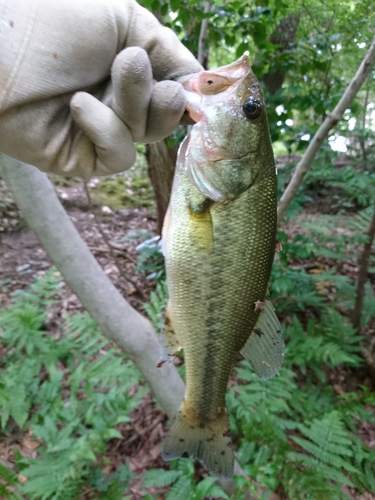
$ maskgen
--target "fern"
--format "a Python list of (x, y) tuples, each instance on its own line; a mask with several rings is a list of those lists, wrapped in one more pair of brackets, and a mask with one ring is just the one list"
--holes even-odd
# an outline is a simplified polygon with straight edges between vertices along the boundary
[(2, 482), (0, 480), (0, 498), (3, 500), (21, 500), (21, 497), (15, 492), (9, 489), (8, 487), (15, 489), (19, 483), (18, 482), (18, 475), (14, 471), (0, 463), (0, 478)]
[(164, 319), (163, 314), (167, 304), (168, 296), (168, 291), (167, 286), (165, 281), (160, 281), (157, 285), (155, 292), (151, 292), (150, 297), (150, 304), (146, 303), (143, 304), (144, 307), (156, 332), (160, 332), (162, 330), (164, 323)]
[(347, 165), (340, 169), (332, 167), (332, 163), (329, 158), (329, 166), (323, 157), (324, 151), (314, 160), (314, 168), (309, 171), (305, 177), (304, 182), (305, 185), (313, 185), (322, 192), (325, 186), (330, 188), (335, 187), (340, 189), (340, 194), (333, 197), (337, 203), (332, 204), (338, 208), (345, 207), (351, 207), (356, 203), (364, 207), (370, 206), (374, 199), (374, 193), (373, 189), (374, 181), (374, 173), (367, 171), (362, 172), (352, 165)]
[(161, 240), (159, 235), (145, 241), (137, 246), (136, 249), (139, 252), (136, 266), (135, 267), (136, 272), (147, 274), (146, 279), (151, 280), (156, 280), (165, 279), (165, 275), (164, 260), (161, 248)]
[[(42, 328), (45, 314), (43, 303), (54, 296), (53, 283), (60, 283), (53, 274), (53, 280), (48, 274), (46, 284), (47, 290), (43, 293), (43, 278), (34, 287), (42, 297), (33, 298), (34, 292), (24, 294), (6, 311), (1, 312), (2, 339), (7, 350), (2, 362), (5, 368), (0, 374), (0, 408), (1, 424), (4, 429), (11, 432), (14, 426), (31, 428), (34, 436), (42, 442), (38, 450), (42, 457), (35, 460), (19, 459), (17, 465), (28, 478), (27, 482), (17, 487), (32, 500), (75, 500), (81, 497), (82, 489), (90, 480), (95, 462), (104, 451), (106, 442), (110, 439), (123, 437), (115, 427), (118, 423), (130, 420), (128, 414), (139, 402), (143, 391), (139, 390), (130, 396), (128, 391), (140, 381), (140, 375), (136, 368), (119, 353), (117, 347), (112, 347), (87, 314), (77, 314), (72, 317), (64, 316), (61, 328), (63, 332), (57, 339)], [(122, 498), (121, 478), (115, 474), (108, 484), (104, 498), (116, 500)], [(48, 302), (48, 307), (54, 307), (54, 303)]]
[(98, 493), (98, 497), (102, 500), (130, 500), (129, 496), (124, 497), (123, 492), (130, 485), (130, 480), (134, 477), (132, 472), (129, 469), (127, 465), (121, 465), (115, 473), (109, 475), (101, 471), (100, 467), (93, 470), (88, 478), (89, 484), (95, 487)]
[(2, 336), (9, 346), (20, 350), (24, 349), (27, 355), (31, 356), (40, 351), (44, 351), (48, 350), (48, 343), (45, 339), (41, 329), (43, 325), (45, 317), (45, 313), (40, 310), (37, 306), (30, 304), (26, 304), (21, 308), (15, 308), (8, 311), (0, 311), (0, 326), (3, 330)]
[(193, 484), (190, 478), (185, 476), (181, 476), (170, 488), (166, 497), (166, 500), (184, 500), (191, 499), (193, 494), (194, 489)]
[[(344, 398), (336, 397), (332, 388), (314, 384), (312, 374), (318, 375), (318, 379), (324, 380), (323, 366), (334, 366), (341, 364), (359, 367), (361, 360), (358, 355), (358, 344), (361, 339), (343, 316), (328, 308), (321, 321), (310, 320), (306, 328), (296, 319), (286, 330), (287, 346), (284, 366), (277, 377), (266, 382), (259, 381), (245, 361), (236, 370), (239, 378), (247, 383), (231, 387), (227, 399), (232, 432), (243, 437), (238, 441), (239, 449), (237, 459), (247, 473), (273, 492), (281, 482), (290, 500), (324, 500), (328, 498), (335, 500), (349, 498), (342, 492), (342, 484), (354, 485), (359, 489), (370, 491), (375, 453), (368, 449), (356, 436), (356, 419), (375, 421), (371, 407), (366, 409), (365, 404), (375, 405), (373, 395), (365, 388), (362, 395), (356, 393)], [(305, 387), (299, 388), (294, 381), (295, 373), (290, 370), (293, 365), (304, 371), (306, 378)]]
[(343, 460), (343, 456), (354, 456), (350, 448), (351, 442), (347, 432), (344, 428), (343, 424), (340, 418), (340, 415), (336, 410), (324, 415), (323, 419), (314, 419), (309, 426), (302, 424), (298, 425), (298, 430), (309, 439), (305, 439), (294, 436), (290, 437), (298, 444), (313, 456), (321, 463), (338, 469), (342, 467), (351, 472), (358, 472), (355, 468), (351, 466), (347, 461)]
[(334, 483), (323, 480), (320, 471), (313, 469), (309, 469), (298, 467), (297, 468), (295, 463), (290, 463), (286, 462), (283, 471), (283, 479), (282, 483), (286, 492), (288, 499), (293, 500), (349, 500), (347, 495), (343, 493), (341, 484)]
[(181, 471), (177, 470), (154, 469), (147, 471), (144, 475), (144, 481), (143, 486), (147, 487), (151, 486), (159, 488), (164, 488), (162, 487), (168, 486), (174, 483), (181, 477), (182, 473)]
[(197, 486), (193, 498), (195, 500), (203, 500), (207, 497), (214, 497), (215, 499), (219, 499), (230, 500), (228, 496), (216, 483), (216, 479), (212, 477), (204, 478)]
[(326, 365), (333, 368), (339, 365), (358, 366), (362, 365), (362, 359), (358, 354), (360, 351), (359, 342), (363, 339), (356, 332), (346, 318), (341, 315), (332, 309), (327, 309), (325, 312), (321, 321), (317, 323), (314, 318), (310, 318), (305, 331), (298, 319), (294, 316), (292, 325), (288, 326), (285, 330), (284, 335), (286, 339), (290, 339), (286, 349), (286, 360), (289, 365), (294, 365), (301, 369), (302, 373), (306, 374), (308, 369), (313, 371), (322, 381), (326, 378), (321, 368), (322, 364)]
[[(50, 454), (47, 458), (34, 459), (28, 461), (29, 467), (23, 471), (23, 474), (30, 480), (21, 486), (21, 492), (30, 496), (32, 500), (36, 499), (45, 500), (75, 500), (79, 494), (80, 487), (77, 475), (77, 471), (69, 458), (69, 451), (55, 456)], [(71, 479), (76, 481), (76, 487), (72, 488)]]
[(165, 500), (203, 500), (207, 497), (216, 497), (214, 498), (229, 500), (229, 498), (223, 490), (216, 483), (216, 479), (211, 477), (205, 479), (196, 485), (194, 478), (194, 468), (192, 460), (179, 460), (172, 463), (174, 470), (155, 469), (148, 471), (143, 475), (144, 479), (143, 487), (153, 487), (162, 488), (171, 485)]

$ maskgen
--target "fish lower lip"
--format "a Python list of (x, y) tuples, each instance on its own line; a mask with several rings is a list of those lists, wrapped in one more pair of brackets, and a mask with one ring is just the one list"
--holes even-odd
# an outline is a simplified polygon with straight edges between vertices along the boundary
[(188, 102), (185, 107), (191, 119), (194, 120), (195, 123), (199, 122), (203, 117), (203, 113), (200, 112), (199, 108), (193, 105)]

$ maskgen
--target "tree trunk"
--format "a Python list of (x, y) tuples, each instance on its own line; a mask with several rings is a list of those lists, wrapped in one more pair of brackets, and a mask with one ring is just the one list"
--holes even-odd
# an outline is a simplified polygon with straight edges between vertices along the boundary
[(271, 72), (264, 75), (262, 79), (270, 93), (274, 94), (281, 88), (285, 78), (285, 72), (278, 67), (278, 59), (280, 54), (290, 49), (295, 41), (300, 18), (300, 14), (289, 14), (279, 22), (274, 33), (269, 37), (269, 41), (273, 44), (279, 46), (275, 53), (274, 64), (277, 68)]
[(361, 316), (363, 304), (364, 295), (365, 291), (365, 284), (367, 280), (368, 270), (372, 245), (375, 237), (375, 206), (372, 220), (367, 234), (368, 240), (364, 245), (363, 250), (358, 260), (359, 269), (358, 276), (357, 288), (356, 293), (356, 300), (352, 316), (352, 323), (355, 328), (359, 331), (361, 324)]
[(177, 155), (178, 146), (175, 143), (172, 147), (168, 147), (167, 139), (146, 146), (146, 157), (148, 164), (148, 170), (149, 174), (156, 198), (157, 212), (157, 226), (158, 232), (160, 235), (164, 218), (168, 205), (173, 181), (174, 171)]

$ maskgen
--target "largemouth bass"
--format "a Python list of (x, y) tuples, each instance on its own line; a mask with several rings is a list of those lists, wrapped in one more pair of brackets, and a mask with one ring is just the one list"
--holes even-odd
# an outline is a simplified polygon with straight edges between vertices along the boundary
[(231, 443), (225, 397), (230, 371), (239, 350), (264, 380), (277, 373), (284, 357), (280, 325), (270, 303), (265, 299), (276, 245), (277, 178), (264, 101), (260, 84), (250, 69), (247, 57), (243, 56), (239, 61), (213, 71), (206, 71), (190, 76), (184, 84), (188, 98), (187, 110), (197, 123), (180, 147), (169, 208), (164, 223), (162, 239), (166, 265), (169, 298), (162, 350), (162, 362), (170, 359), (183, 346), (186, 369), (186, 396), (165, 440), (163, 455), (164, 460), (187, 456), (198, 458), (214, 476), (230, 478), (233, 473), (234, 458)]

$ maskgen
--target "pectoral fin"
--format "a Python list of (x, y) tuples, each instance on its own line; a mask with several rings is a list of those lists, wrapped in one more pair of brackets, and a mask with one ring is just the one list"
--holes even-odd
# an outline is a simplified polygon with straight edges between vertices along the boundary
[(161, 336), (160, 340), (159, 349), (160, 358), (158, 366), (162, 366), (163, 363), (174, 360), (173, 359), (177, 353), (181, 348), (181, 346), (178, 340), (173, 327), (171, 305), (169, 300), (166, 310), (166, 316), (163, 330)]
[(264, 380), (272, 377), (277, 374), (282, 364), (284, 356), (284, 341), (282, 337), (282, 332), (280, 323), (276, 315), (271, 302), (266, 300), (257, 322), (246, 343), (241, 352), (245, 358), (252, 366), (256, 374)]
[(171, 220), (171, 209), (169, 204), (164, 218), (162, 230), (162, 253), (165, 258), (166, 258), (166, 254), (167, 242), (170, 226)]
[(201, 204), (197, 206), (189, 205), (190, 225), (191, 240), (197, 250), (204, 253), (209, 253), (212, 251), (214, 243), (214, 238), (213, 223), (210, 208), (212, 201), (206, 198)]

